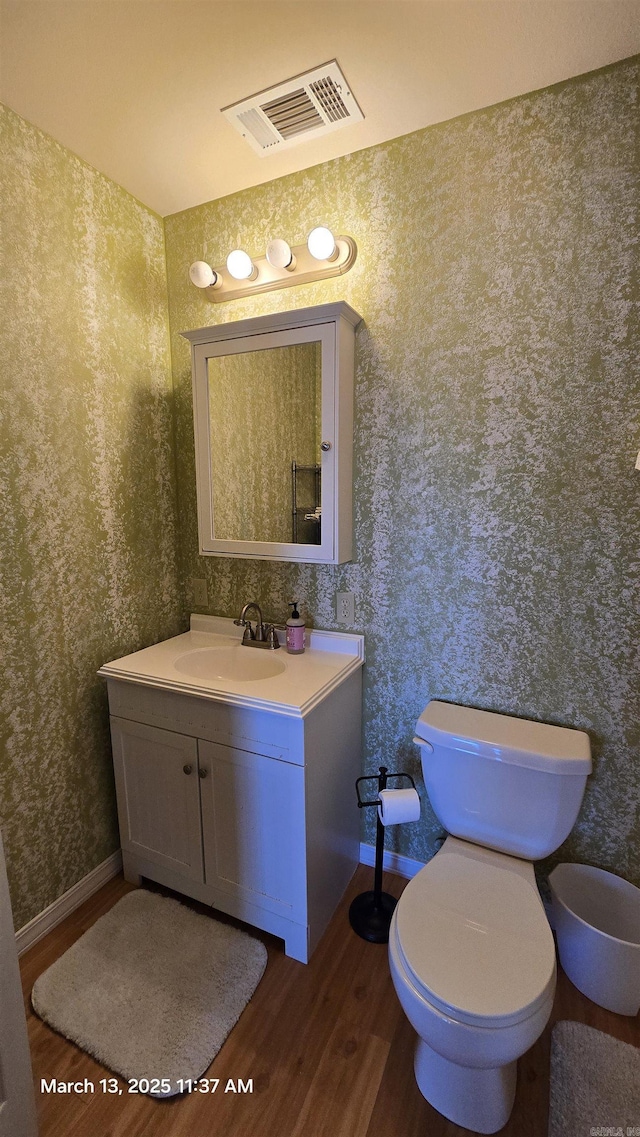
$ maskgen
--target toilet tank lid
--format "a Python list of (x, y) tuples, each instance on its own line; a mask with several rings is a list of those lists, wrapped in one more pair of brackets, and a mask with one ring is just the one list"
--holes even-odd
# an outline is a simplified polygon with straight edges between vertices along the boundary
[(530, 768), (563, 775), (584, 775), (591, 772), (592, 767), (589, 737), (585, 732), (572, 728), (560, 727), (436, 700), (431, 700), (415, 724), (418, 736), (432, 744)]

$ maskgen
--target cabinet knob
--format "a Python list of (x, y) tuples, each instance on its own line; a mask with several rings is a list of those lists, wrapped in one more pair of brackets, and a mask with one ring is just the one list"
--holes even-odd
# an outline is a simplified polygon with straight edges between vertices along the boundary
[(202, 779), (206, 778), (208, 772), (206, 768), (199, 768), (199, 777)]
[(192, 771), (192, 765), (190, 764), (185, 764), (183, 767), (183, 771), (186, 775), (190, 775)]

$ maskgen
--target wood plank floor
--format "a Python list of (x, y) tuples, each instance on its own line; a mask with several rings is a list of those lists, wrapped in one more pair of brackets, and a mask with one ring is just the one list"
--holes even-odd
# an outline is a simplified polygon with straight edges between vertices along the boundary
[[(361, 866), (309, 966), (286, 958), (280, 940), (257, 931), (270, 953), (266, 972), (251, 1002), (206, 1074), (221, 1081), (217, 1093), (160, 1101), (137, 1095), (86, 1094), (66, 1096), (40, 1093), (40, 1078), (94, 1082), (111, 1074), (40, 1021), (31, 1011), (28, 997), (34, 980), (130, 888), (121, 877), (112, 880), (20, 960), (39, 1113), (40, 1137), (204, 1137), (214, 1133), (230, 1137), (416, 1137), (469, 1137), (469, 1132), (451, 1124), (434, 1111), (417, 1091), (412, 1066), (414, 1035), (399, 1006), (388, 971), (386, 946), (368, 944), (355, 935), (348, 925), (347, 910), (353, 896), (371, 887), (372, 870)], [(604, 1011), (583, 998), (561, 972), (551, 1025), (519, 1065), (516, 1104), (502, 1137), (547, 1137), (550, 1029), (557, 1018), (578, 1020), (640, 1047), (640, 1022)], [(222, 1092), (228, 1080), (251, 1079), (255, 1091), (250, 1095)], [(407, 881), (385, 873), (384, 888), (399, 897)], [(193, 902), (197, 911), (211, 911)]]

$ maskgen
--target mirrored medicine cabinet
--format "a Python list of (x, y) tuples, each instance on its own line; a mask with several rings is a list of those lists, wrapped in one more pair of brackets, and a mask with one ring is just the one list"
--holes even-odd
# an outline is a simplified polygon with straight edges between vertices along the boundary
[(352, 456), (355, 329), (361, 318), (345, 301), (320, 306), (228, 323), (181, 333), (191, 344), (199, 543), (201, 555), (336, 564), (352, 559)]

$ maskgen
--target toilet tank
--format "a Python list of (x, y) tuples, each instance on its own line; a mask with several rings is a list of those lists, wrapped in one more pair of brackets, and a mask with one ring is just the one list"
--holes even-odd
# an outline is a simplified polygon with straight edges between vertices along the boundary
[(572, 829), (580, 809), (587, 778), (592, 769), (589, 738), (583, 731), (540, 723), (453, 704), (432, 700), (417, 721), (415, 742), (421, 747), (424, 782), (435, 814), (450, 834), (480, 845), (529, 860), (544, 858), (560, 846)]

